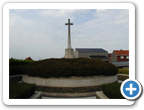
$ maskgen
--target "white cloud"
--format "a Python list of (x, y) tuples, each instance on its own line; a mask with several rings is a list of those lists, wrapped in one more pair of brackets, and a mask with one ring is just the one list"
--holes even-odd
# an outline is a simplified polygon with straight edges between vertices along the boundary
[[(103, 48), (106, 50), (111, 52), (114, 48), (119, 48), (128, 47), (128, 40), (123, 41), (123, 39), (128, 39), (128, 19), (129, 21), (128, 15), (128, 11), (126, 10), (99, 10), (98, 8), (97, 13), (95, 10), (89, 11), (91, 10), (35, 10), (35, 13), (31, 15), (32, 11), (27, 11), (23, 13), (25, 14), (19, 13), (20, 12), (14, 14), (10, 13), (10, 57), (19, 58), (25, 58), (28, 56), (27, 55), (32, 57), (33, 59), (37, 59), (40, 57), (44, 59), (44, 58), (48, 58), (55, 57), (59, 58), (64, 56), (65, 49), (67, 46), (67, 26), (63, 25), (67, 22), (68, 17), (72, 22), (75, 25), (71, 26), (71, 38), (73, 50), (74, 49), (79, 47), (84, 48)], [(96, 12), (94, 17), (92, 13)], [(122, 33), (120, 34), (117, 33)]]
[(42, 10), (44, 11), (39, 11), (40, 16), (41, 15), (48, 16), (56, 16), (58, 14), (57, 10)]
[[(109, 49), (108, 51), (110, 51), (110, 46), (112, 52), (112, 48), (115, 47), (117, 47), (117, 45), (121, 46), (122, 45), (126, 45), (123, 43), (127, 42), (127, 46), (128, 45), (128, 41), (121, 40), (128, 37), (129, 28), (125, 26), (128, 26), (128, 20), (129, 22), (128, 14), (126, 11), (120, 10), (100, 10), (98, 14), (97, 14), (95, 19), (89, 20), (88, 21), (84, 23), (79, 25), (73, 29), (73, 32), (80, 31), (81, 33), (80, 35), (75, 33), (73, 37), (78, 40), (75, 40), (75, 47), (98, 47), (105, 48), (107, 51), (107, 48)], [(118, 36), (118, 33), (122, 33), (120, 34)], [(111, 47), (112, 45), (113, 47)], [(120, 16), (122, 17), (119, 17)]]
[[(10, 15), (9, 20), (10, 26), (14, 26), (14, 27), (18, 25), (26, 26), (29, 25), (34, 25), (35, 23), (35, 21), (33, 21), (30, 19), (25, 19), (17, 15)], [(20, 27), (19, 26), (19, 28), (20, 28)]]
[(124, 26), (127, 28), (129, 28), (129, 25)]
[(10, 13), (9, 16), (9, 25), (11, 26), (15, 26), (16, 25), (18, 20), (21, 19), (20, 16), (14, 13)]
[(99, 13), (106, 12), (108, 10), (106, 9), (97, 9), (96, 12)]
[(26, 11), (25, 9), (13, 9), (15, 12), (22, 13)]
[(129, 21), (128, 18), (124, 18), (126, 19), (121, 19), (116, 21), (115, 24), (127, 23)]
[(82, 16), (82, 15), (87, 13), (91, 10), (87, 9), (80, 9), (82, 10), (74, 9), (62, 9), (60, 10), (47, 10), (39, 11), (40, 16), (41, 15), (48, 16), (58, 17), (67, 16), (78, 14)]
[(13, 16), (10, 16), (9, 20), (9, 24), (10, 26), (14, 26), (14, 25), (16, 21), (17, 17)]
[(122, 10), (117, 17), (118, 19), (122, 19), (129, 16), (129, 10), (127, 9), (123, 10)]

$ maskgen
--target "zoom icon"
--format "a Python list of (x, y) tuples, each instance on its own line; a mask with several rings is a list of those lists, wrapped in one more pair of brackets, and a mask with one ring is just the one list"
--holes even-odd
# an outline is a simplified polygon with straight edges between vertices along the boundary
[(143, 87), (141, 83), (139, 81), (135, 80), (128, 79), (126, 80), (121, 84), (121, 88), (120, 89), (122, 94), (126, 99), (131, 100), (140, 100), (142, 98), (143, 94), (142, 90), (143, 92)]

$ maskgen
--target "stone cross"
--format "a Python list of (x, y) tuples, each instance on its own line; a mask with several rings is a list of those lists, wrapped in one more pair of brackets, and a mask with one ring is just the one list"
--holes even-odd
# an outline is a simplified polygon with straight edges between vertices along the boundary
[(71, 49), (71, 45), (70, 32), (70, 25), (73, 25), (73, 23), (70, 23), (70, 19), (68, 19), (68, 23), (65, 23), (65, 25), (68, 25), (68, 47), (66, 47)]

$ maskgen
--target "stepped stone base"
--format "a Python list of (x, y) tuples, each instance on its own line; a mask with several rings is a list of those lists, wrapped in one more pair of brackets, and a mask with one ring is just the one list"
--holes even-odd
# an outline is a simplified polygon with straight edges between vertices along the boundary
[(65, 49), (65, 54), (64, 58), (74, 58), (74, 56), (73, 49)]

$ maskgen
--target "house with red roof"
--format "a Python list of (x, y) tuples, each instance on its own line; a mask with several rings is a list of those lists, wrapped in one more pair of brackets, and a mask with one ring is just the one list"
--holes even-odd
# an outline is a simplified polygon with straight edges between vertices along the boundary
[(32, 60), (32, 58), (30, 57), (28, 57), (24, 60)]
[(115, 65), (119, 67), (128, 67), (129, 65), (129, 50), (124, 50), (120, 49), (122, 50), (114, 50), (111, 56), (111, 62)]
[(114, 50), (111, 56), (111, 61), (118, 61), (116, 62), (123, 61), (129, 61), (129, 50), (124, 50), (120, 49), (122, 50)]
[(112, 53), (108, 53), (109, 62), (110, 60), (111, 62), (111, 57)]

